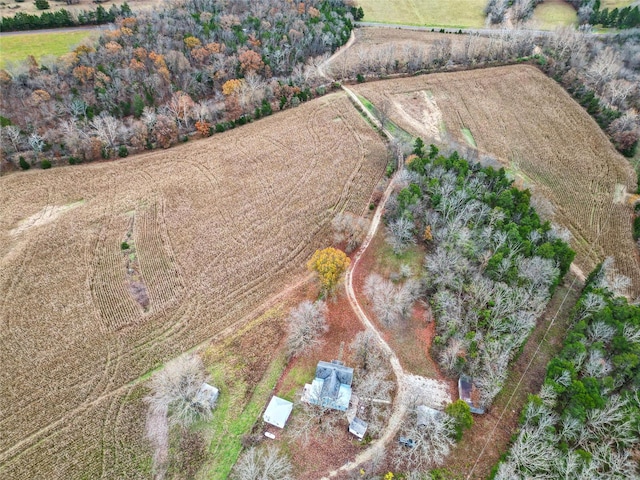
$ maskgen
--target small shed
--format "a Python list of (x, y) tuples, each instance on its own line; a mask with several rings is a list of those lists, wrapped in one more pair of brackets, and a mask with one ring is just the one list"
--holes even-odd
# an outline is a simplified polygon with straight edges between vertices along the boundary
[(368, 425), (368, 423), (357, 417), (355, 417), (349, 426), (349, 432), (354, 435), (361, 440), (362, 440), (366, 432)]
[(211, 410), (215, 407), (219, 394), (219, 390), (215, 387), (204, 382), (196, 394), (195, 398), (195, 402)]
[(459, 391), (459, 398), (465, 401), (469, 405), (471, 413), (480, 414), (484, 414), (485, 410), (477, 402), (478, 396), (479, 396), (476, 388), (471, 378), (467, 376), (461, 376), (458, 383)]
[(283, 429), (293, 409), (293, 403), (273, 395), (263, 415), (263, 420), (269, 424)]

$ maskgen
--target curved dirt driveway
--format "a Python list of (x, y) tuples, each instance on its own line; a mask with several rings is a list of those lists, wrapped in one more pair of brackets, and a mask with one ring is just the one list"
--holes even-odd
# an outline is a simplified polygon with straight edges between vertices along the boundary
[[(396, 354), (386, 342), (380, 333), (364, 312), (357, 299), (353, 285), (353, 274), (359, 262), (374, 236), (380, 223), (385, 204), (393, 191), (395, 184), (395, 175), (389, 183), (375, 213), (365, 239), (346, 273), (345, 280), (345, 287), (348, 299), (352, 309), (365, 328), (373, 332), (384, 351), (388, 355), (392, 368), (397, 380), (397, 390), (389, 420), (383, 434), (364, 451), (356, 456), (355, 461), (347, 463), (338, 469), (330, 472), (323, 480), (336, 476), (340, 472), (352, 471), (364, 463), (374, 458), (395, 435), (407, 410), (405, 373)], [(353, 94), (345, 88), (349, 93)]]

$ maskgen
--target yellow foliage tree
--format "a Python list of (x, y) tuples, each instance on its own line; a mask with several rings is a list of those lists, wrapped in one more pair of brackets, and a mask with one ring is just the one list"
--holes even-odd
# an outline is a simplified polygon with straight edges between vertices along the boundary
[(433, 239), (433, 237), (431, 227), (430, 225), (426, 225), (428, 226), (426, 227), (423, 235), (423, 239), (426, 241), (432, 241)]
[(342, 251), (331, 247), (321, 250), (317, 250), (307, 264), (308, 269), (317, 273), (323, 290), (328, 293), (334, 289), (338, 282), (341, 276), (346, 270), (350, 264), (350, 258)]
[(198, 38), (191, 36), (184, 38), (184, 42), (186, 46), (190, 49), (201, 46), (201, 42)]
[(239, 79), (231, 79), (227, 81), (222, 85), (222, 90), (223, 94), (227, 96), (232, 94), (238, 90), (241, 86), (243, 82)]

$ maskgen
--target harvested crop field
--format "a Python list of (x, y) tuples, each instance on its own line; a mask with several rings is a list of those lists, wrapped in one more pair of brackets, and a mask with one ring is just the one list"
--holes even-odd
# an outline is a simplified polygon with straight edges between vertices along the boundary
[(569, 229), (573, 235), (572, 246), (577, 251), (576, 264), (584, 272), (589, 272), (606, 256), (614, 257), (618, 270), (633, 280), (633, 294), (640, 293), (640, 263), (631, 233), (632, 210), (625, 193), (635, 190), (635, 175), (628, 161), (616, 152), (605, 135), (587, 113), (558, 85), (533, 66), (521, 65), (453, 73), (443, 73), (410, 78), (367, 83), (352, 88), (375, 105), (387, 101), (390, 119), (401, 127), (429, 142), (453, 143), (468, 148), (482, 156), (494, 156), (518, 177), (521, 184), (553, 203), (555, 221)]
[(363, 214), (375, 185), (384, 173), (387, 155), (384, 143), (350, 104), (345, 95), (339, 92), (215, 137), (167, 150), (112, 162), (15, 174), (0, 178), (0, 386), (0, 478), (150, 478), (150, 454), (143, 441), (145, 378), (162, 362), (212, 338), (225, 337), (255, 316), (269, 298), (302, 277), (305, 263), (315, 249), (330, 243), (330, 221), (339, 210)]

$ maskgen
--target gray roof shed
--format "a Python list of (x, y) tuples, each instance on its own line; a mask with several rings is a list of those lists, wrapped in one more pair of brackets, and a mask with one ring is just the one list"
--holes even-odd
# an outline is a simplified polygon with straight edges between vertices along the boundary
[(364, 436), (368, 427), (368, 423), (357, 417), (355, 417), (349, 426), (349, 432), (354, 435), (360, 439), (363, 439)]

